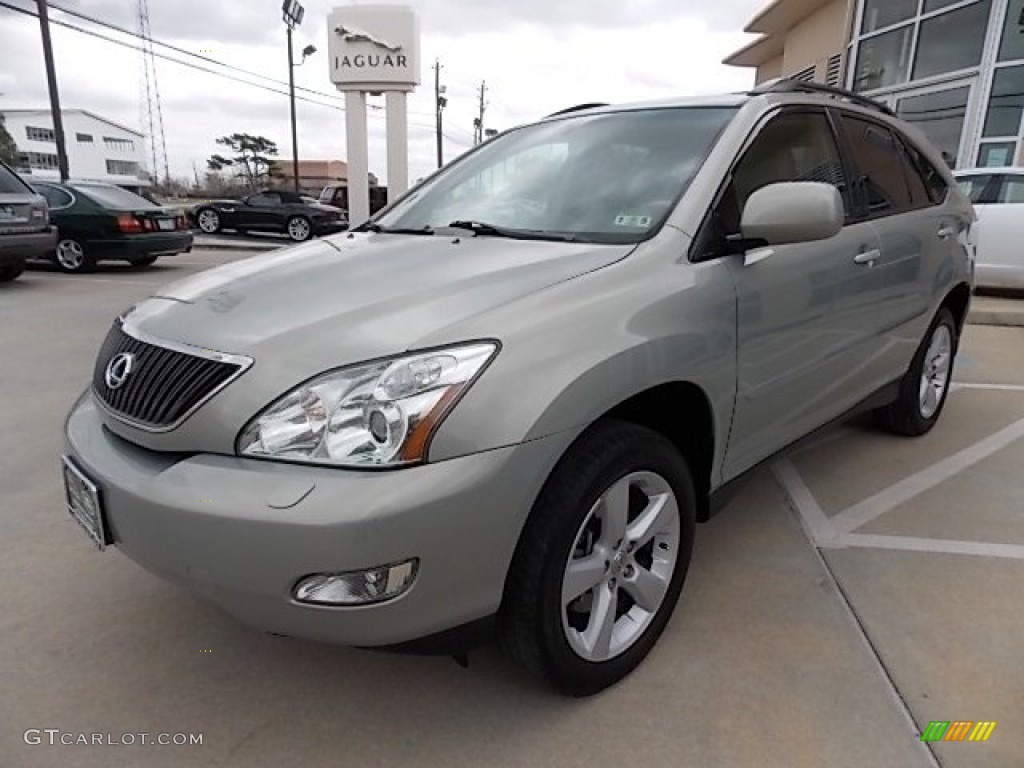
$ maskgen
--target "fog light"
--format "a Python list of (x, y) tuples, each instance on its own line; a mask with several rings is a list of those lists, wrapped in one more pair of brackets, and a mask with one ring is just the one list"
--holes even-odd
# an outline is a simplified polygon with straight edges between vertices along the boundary
[(302, 578), (294, 587), (294, 598), (299, 602), (322, 605), (361, 605), (381, 602), (395, 598), (407, 590), (415, 579), (419, 560), (414, 558), (403, 562), (367, 570), (327, 574), (314, 574)]

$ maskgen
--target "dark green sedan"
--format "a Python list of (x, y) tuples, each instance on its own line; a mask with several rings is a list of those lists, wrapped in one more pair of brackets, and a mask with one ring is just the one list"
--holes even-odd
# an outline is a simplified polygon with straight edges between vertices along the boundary
[(32, 180), (32, 186), (47, 200), (51, 222), (59, 228), (56, 248), (50, 257), (62, 271), (74, 273), (91, 271), (99, 261), (110, 260), (126, 261), (137, 266), (151, 265), (160, 257), (191, 251), (193, 238), (184, 215), (179, 211), (162, 207), (128, 190), (101, 182), (73, 182), (62, 183)]

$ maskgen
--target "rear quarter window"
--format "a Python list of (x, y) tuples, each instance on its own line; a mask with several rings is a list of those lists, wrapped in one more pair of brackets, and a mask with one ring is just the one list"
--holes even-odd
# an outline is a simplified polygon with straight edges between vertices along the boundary
[(81, 193), (102, 207), (114, 210), (141, 210), (158, 209), (159, 207), (150, 201), (136, 194), (122, 188), (111, 186), (82, 184), (74, 187), (76, 191)]

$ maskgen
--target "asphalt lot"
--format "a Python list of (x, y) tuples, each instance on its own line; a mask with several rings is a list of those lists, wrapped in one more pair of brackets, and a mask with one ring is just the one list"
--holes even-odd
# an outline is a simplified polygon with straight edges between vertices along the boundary
[[(691, 573), (672, 623), (646, 663), (622, 684), (591, 700), (564, 700), (529, 682), (492, 647), (482, 648), (464, 670), (449, 659), (370, 653), (266, 635), (244, 627), (198, 598), (147, 574), (115, 550), (97, 553), (63, 510), (57, 465), (66, 410), (87, 383), (97, 348), (113, 316), (163, 283), (246, 253), (198, 249), (138, 271), (115, 264), (87, 277), (35, 270), (0, 288), (0, 456), (0, 548), (0, 766), (403, 766), (576, 766), (600, 764), (716, 767), (1021, 766), (1024, 754), (1024, 613), (1019, 609), (1024, 570), (1024, 328), (969, 326), (957, 366), (958, 386), (936, 431), (918, 441), (889, 437), (859, 423), (840, 427), (756, 476), (724, 512), (699, 530)], [(25, 744), (26, 729), (109, 735), (202, 733), (203, 745), (69, 745)], [(922, 745), (918, 733), (931, 720), (997, 721), (989, 742)]]

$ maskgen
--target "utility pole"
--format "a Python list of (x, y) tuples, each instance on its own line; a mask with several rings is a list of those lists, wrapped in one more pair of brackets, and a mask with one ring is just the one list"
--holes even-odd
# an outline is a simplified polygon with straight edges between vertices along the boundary
[(443, 110), (447, 104), (447, 99), (444, 95), (446, 92), (446, 87), (441, 85), (440, 80), (440, 74), (441, 66), (438, 60), (435, 60), (435, 102), (436, 124), (436, 139), (437, 167), (441, 168), (443, 164)]
[(57, 152), (59, 173), (62, 182), (67, 182), (69, 174), (64, 132), (54, 62), (48, 15), (48, 6), (46, 0), (37, 0), (38, 15), (40, 23), (52, 116)]
[(479, 115), (474, 121), (474, 145), (482, 143), (484, 136), (484, 117), (486, 105), (485, 99), (486, 89), (486, 83), (482, 80), (479, 93)]

